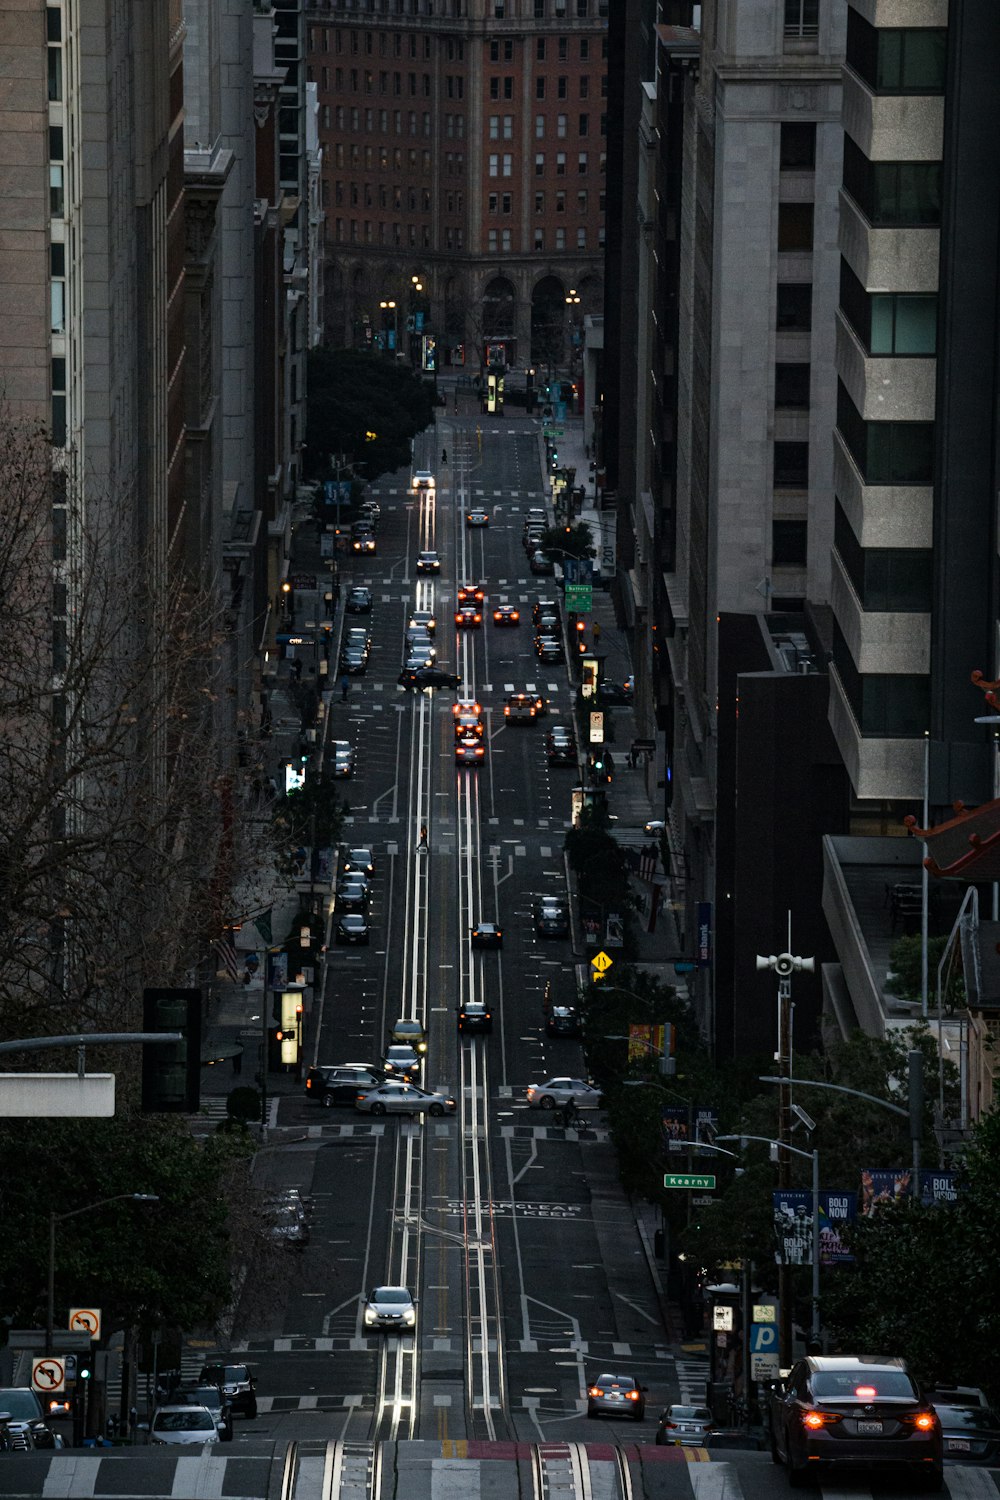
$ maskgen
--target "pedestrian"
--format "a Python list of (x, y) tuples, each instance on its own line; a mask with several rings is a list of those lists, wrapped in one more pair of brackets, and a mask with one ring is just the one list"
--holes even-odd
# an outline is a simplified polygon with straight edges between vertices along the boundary
[(447, 449), (443, 447), (441, 457), (441, 463), (446, 466), (448, 462)]
[(633, 742), (630, 747), (628, 755), (628, 763), (629, 767), (634, 769), (637, 764), (637, 751), (635, 743)]
[(293, 662), (292, 669), (296, 683), (301, 681), (303, 666), (302, 660), (300, 658), (296, 658)]
[(599, 623), (595, 621), (593, 625), (592, 632), (593, 643), (595, 647), (599, 644), (601, 637), (601, 628)]
[(350, 677), (345, 673), (341, 678), (340, 687), (341, 685), (342, 702), (346, 702), (348, 698), (350, 687)]

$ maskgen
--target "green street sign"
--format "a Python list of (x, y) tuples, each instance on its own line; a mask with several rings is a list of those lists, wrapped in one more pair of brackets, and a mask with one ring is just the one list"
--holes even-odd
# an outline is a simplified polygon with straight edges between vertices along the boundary
[(552, 438), (558, 438), (564, 436), (565, 430), (564, 428), (545, 426), (543, 429), (543, 437)]
[(682, 1174), (666, 1173), (663, 1182), (664, 1188), (697, 1189), (715, 1190), (717, 1177), (713, 1174)]
[(578, 613), (588, 613), (592, 611), (593, 605), (593, 588), (591, 584), (584, 585), (567, 583), (564, 588), (564, 599), (567, 611)]

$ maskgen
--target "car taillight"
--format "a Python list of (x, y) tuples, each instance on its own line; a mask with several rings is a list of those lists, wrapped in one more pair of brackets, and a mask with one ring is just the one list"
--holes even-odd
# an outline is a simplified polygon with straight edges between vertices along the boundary
[(932, 1431), (937, 1423), (937, 1414), (931, 1411), (921, 1411), (907, 1416), (904, 1420), (908, 1422), (920, 1431)]
[(819, 1430), (828, 1425), (834, 1425), (842, 1420), (842, 1415), (838, 1413), (826, 1412), (807, 1408), (802, 1414), (803, 1425), (807, 1428), (814, 1431)]
[(602, 1393), (601, 1388), (595, 1386), (588, 1389), (588, 1396), (595, 1398), (599, 1397)]
[(855, 1397), (860, 1401), (868, 1403), (874, 1402), (877, 1397), (877, 1389), (872, 1385), (862, 1385), (855, 1388), (854, 1393)]
[(627, 1397), (629, 1400), (636, 1401), (639, 1399), (639, 1392), (636, 1390), (632, 1390), (627, 1393)]

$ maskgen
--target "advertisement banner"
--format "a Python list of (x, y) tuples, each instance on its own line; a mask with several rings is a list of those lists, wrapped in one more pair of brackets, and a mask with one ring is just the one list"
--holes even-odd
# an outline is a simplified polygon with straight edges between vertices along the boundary
[[(911, 1194), (912, 1169), (899, 1167), (895, 1169), (862, 1169), (859, 1213), (870, 1215), (879, 1205), (898, 1200)], [(957, 1196), (956, 1173), (924, 1168), (920, 1174), (920, 1201), (924, 1207), (954, 1202)]]
[[(773, 1212), (776, 1241), (775, 1259), (779, 1264), (808, 1266), (812, 1264), (812, 1239), (813, 1231), (812, 1192), (806, 1189), (776, 1190), (773, 1194)], [(843, 1227), (853, 1222), (856, 1216), (858, 1195), (852, 1191), (834, 1192), (824, 1191), (819, 1196), (821, 1266), (849, 1262), (854, 1258), (840, 1238)]]
[(660, 1057), (672, 1054), (673, 1026), (668, 1030), (664, 1024), (653, 1025), (636, 1023), (630, 1023), (628, 1028), (629, 1042), (628, 1061), (647, 1060), (651, 1055)]
[(697, 907), (697, 964), (699, 968), (705, 968), (711, 966), (712, 914), (712, 902), (698, 902)]

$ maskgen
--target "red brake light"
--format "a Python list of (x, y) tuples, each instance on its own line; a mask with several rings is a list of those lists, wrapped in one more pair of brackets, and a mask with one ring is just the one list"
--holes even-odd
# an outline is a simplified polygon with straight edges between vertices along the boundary
[(912, 1420), (915, 1427), (923, 1431), (929, 1431), (934, 1428), (936, 1420), (936, 1415), (931, 1412), (921, 1412), (914, 1415)]
[(639, 1391), (632, 1389), (627, 1394), (629, 1400), (636, 1401), (639, 1399)]
[(819, 1430), (825, 1426), (834, 1424), (842, 1420), (841, 1414), (810, 1409), (805, 1411), (802, 1416), (803, 1425), (810, 1430)]
[(599, 1397), (602, 1393), (600, 1387), (595, 1386), (588, 1389), (588, 1395), (593, 1398)]
[(854, 1395), (859, 1400), (868, 1403), (875, 1401), (877, 1397), (877, 1391), (875, 1386), (871, 1385), (862, 1385), (855, 1388)]

